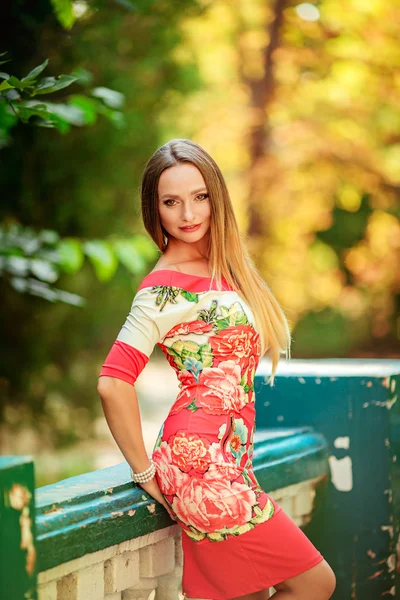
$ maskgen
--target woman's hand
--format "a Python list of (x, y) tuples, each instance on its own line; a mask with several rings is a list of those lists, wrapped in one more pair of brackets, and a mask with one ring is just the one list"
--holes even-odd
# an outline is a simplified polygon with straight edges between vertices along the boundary
[(176, 521), (177, 520), (175, 516), (172, 512), (170, 507), (166, 501), (159, 487), (156, 477), (153, 477), (149, 482), (143, 483), (139, 483), (140, 487), (150, 495), (156, 500), (163, 505), (172, 519)]

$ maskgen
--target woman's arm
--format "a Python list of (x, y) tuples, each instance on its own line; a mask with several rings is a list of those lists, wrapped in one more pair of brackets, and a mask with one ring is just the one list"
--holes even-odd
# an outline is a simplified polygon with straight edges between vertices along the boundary
[(141, 472), (148, 468), (150, 464), (144, 443), (138, 399), (135, 387), (122, 380), (113, 377), (101, 376), (98, 381), (97, 390), (101, 398), (102, 405), (106, 420), (113, 436), (123, 455), (132, 468), (134, 472)]
[[(101, 376), (98, 381), (97, 390), (101, 398), (104, 414), (112, 434), (124, 457), (135, 472), (141, 472), (148, 468), (150, 464), (143, 438), (138, 398), (134, 386), (122, 380), (113, 377)], [(155, 476), (150, 482), (139, 484), (142, 488), (164, 506), (169, 513), (167, 504), (161, 492)]]

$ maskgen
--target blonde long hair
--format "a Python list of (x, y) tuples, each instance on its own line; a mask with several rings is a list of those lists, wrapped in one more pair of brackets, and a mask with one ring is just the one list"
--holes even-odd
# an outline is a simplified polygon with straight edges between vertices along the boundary
[(208, 256), (212, 278), (221, 290), (221, 278), (224, 277), (230, 286), (236, 288), (238, 293), (251, 308), (260, 334), (261, 356), (266, 355), (271, 358), (272, 370), (268, 383), (273, 387), (276, 369), (282, 352), (290, 359), (291, 332), (285, 314), (270, 289), (257, 270), (250, 256), (239, 230), (229, 194), (223, 175), (215, 161), (201, 146), (188, 139), (173, 139), (158, 148), (145, 165), (140, 187), (142, 216), (144, 227), (161, 252), (165, 251), (164, 236), (168, 234), (161, 225), (158, 206), (158, 184), (161, 173), (166, 169), (181, 163), (189, 163), (197, 167), (204, 179), (208, 191), (211, 211)]

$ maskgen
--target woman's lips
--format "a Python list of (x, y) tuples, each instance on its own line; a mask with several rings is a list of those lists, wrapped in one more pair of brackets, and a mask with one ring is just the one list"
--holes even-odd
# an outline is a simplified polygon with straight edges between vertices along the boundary
[(201, 223), (193, 227), (180, 227), (181, 230), (185, 232), (189, 232), (196, 231), (200, 228), (201, 224)]

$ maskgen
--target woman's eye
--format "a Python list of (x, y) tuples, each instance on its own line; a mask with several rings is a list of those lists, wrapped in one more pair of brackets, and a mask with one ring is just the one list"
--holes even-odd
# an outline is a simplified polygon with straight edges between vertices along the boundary
[[(204, 194), (200, 194), (196, 196), (196, 200), (200, 198), (200, 201), (204, 201), (205, 199), (209, 197), (209, 194), (205, 193)], [(177, 202), (173, 199), (168, 199), (164, 201), (163, 204), (168, 206), (172, 206), (175, 204), (169, 204)]]

